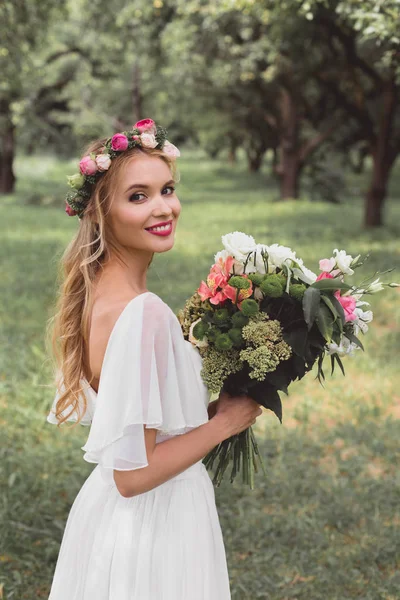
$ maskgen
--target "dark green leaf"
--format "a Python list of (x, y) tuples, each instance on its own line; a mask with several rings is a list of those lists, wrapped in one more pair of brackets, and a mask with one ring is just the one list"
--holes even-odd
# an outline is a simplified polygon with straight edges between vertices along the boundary
[(332, 355), (336, 360), (337, 361), (340, 368), (344, 376), (345, 376), (345, 371), (341, 360), (338, 354), (336, 353)]
[(353, 333), (347, 331), (346, 330), (345, 335), (350, 341), (354, 343), (363, 350), (364, 350), (364, 347), (362, 343)]
[(334, 318), (329, 308), (324, 304), (320, 304), (317, 315), (316, 320), (317, 325), (322, 335), (327, 342), (330, 343), (332, 339), (333, 328)]
[(322, 291), (331, 290), (350, 290), (351, 286), (343, 282), (338, 278), (331, 278), (333, 279), (325, 278), (327, 279), (322, 279), (313, 283), (310, 287), (318, 289)]
[(320, 302), (320, 291), (315, 288), (310, 287), (305, 291), (302, 302), (304, 317), (308, 327), (308, 330), (310, 330), (315, 320)]

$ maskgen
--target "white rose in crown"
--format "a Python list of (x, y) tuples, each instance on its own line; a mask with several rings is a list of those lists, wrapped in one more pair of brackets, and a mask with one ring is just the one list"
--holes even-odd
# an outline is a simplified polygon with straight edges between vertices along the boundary
[(178, 148), (167, 140), (165, 140), (164, 144), (162, 149), (165, 154), (172, 158), (176, 158), (180, 156), (180, 152)]
[(349, 267), (353, 261), (353, 256), (349, 255), (343, 250), (339, 251), (338, 249), (334, 249), (333, 254), (334, 252), (334, 257), (337, 266), (343, 274), (352, 275), (355, 271)]
[(96, 156), (95, 161), (100, 172), (101, 171), (105, 171), (109, 169), (111, 162), (111, 158), (109, 154), (100, 154)]
[[(246, 259), (248, 254), (256, 249), (256, 244), (254, 238), (250, 235), (245, 234), (241, 232), (236, 231), (224, 235), (221, 237), (223, 245), (228, 254), (232, 256), (240, 262), (244, 263)], [(249, 272), (247, 268), (245, 272)]]
[(154, 148), (156, 147), (158, 143), (155, 137), (152, 133), (141, 133), (140, 138), (142, 146), (149, 148)]

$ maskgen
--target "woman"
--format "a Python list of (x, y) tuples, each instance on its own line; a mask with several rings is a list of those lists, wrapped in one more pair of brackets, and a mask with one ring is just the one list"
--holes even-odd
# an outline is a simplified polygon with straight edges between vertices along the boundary
[(201, 358), (195, 348), (184, 339), (178, 319), (168, 305), (146, 287), (147, 270), (155, 253), (171, 250), (181, 208), (175, 189), (177, 148), (166, 139), (166, 131), (149, 119), (137, 122), (131, 131), (91, 143), (80, 163), (80, 173), (69, 178), (73, 190), (67, 197), (66, 213), (80, 218), (80, 225), (61, 262), (63, 278), (52, 330), (52, 346), (60, 376), (54, 401), (47, 420), (58, 425), (68, 420), (91, 426), (83, 459), (97, 464), (76, 497), (69, 513), (48, 600), (227, 600), (231, 598), (225, 551), (212, 482), (202, 460), (218, 443), (250, 426), (263, 411), (249, 396), (228, 398), (223, 395), (210, 406), (208, 394), (200, 376)]

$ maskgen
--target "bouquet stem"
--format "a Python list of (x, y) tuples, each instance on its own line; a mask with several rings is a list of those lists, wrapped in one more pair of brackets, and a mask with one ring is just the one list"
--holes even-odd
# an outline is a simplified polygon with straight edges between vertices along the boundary
[(242, 479), (243, 483), (249, 485), (252, 490), (254, 489), (254, 473), (258, 473), (258, 461), (260, 464), (265, 476), (267, 475), (252, 428), (249, 428), (223, 441), (210, 452), (206, 456), (203, 461), (207, 469), (211, 471), (216, 460), (217, 464), (214, 474), (213, 483), (215, 486), (219, 487), (225, 473), (231, 460), (233, 464), (230, 476), (231, 484), (242, 468)]

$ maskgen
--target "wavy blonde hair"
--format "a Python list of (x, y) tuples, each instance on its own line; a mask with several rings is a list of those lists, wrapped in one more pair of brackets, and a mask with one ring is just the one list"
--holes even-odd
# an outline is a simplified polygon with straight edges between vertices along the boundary
[[(72, 427), (78, 425), (85, 413), (87, 406), (86, 397), (80, 381), (89, 370), (85, 363), (86, 351), (89, 339), (90, 321), (94, 287), (93, 283), (99, 270), (111, 258), (111, 253), (120, 254), (117, 242), (107, 221), (107, 215), (114, 198), (118, 180), (126, 165), (136, 156), (143, 153), (161, 158), (169, 166), (174, 180), (178, 182), (179, 178), (175, 160), (166, 155), (162, 150), (136, 146), (113, 159), (109, 168), (95, 185), (76, 234), (65, 250), (58, 265), (57, 280), (59, 288), (54, 315), (47, 321), (45, 343), (54, 368), (54, 382), (59, 395), (56, 405), (56, 416), (59, 426), (63, 423), (75, 412), (77, 419)], [(89, 144), (82, 156), (95, 152), (100, 153), (107, 138), (96, 140)], [(61, 414), (71, 408), (66, 415)], [(154, 258), (154, 252), (148, 265)]]

